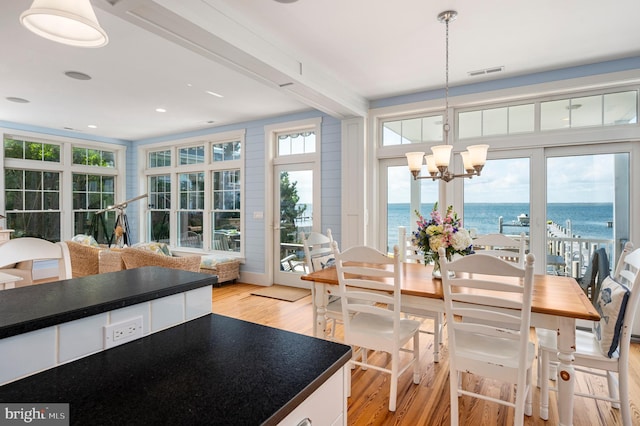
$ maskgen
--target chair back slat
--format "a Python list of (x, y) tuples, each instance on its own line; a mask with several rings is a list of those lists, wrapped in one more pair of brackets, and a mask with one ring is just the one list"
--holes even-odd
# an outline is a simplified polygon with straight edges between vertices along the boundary
[(521, 232), (519, 241), (510, 237), (500, 233), (482, 235), (473, 240), (473, 248), (479, 253), (501, 258), (515, 263), (521, 267), (524, 265), (526, 245), (526, 234)]
[[(394, 328), (399, 327), (400, 315), (400, 294), (402, 279), (400, 259), (398, 255), (398, 246), (394, 248), (394, 257), (392, 258), (370, 247), (362, 246), (352, 247), (341, 253), (334, 241), (333, 245), (339, 284), (339, 295), (342, 299), (345, 341), (353, 341), (351, 334), (350, 324), (355, 313), (364, 312), (375, 315), (394, 318)], [(394, 309), (388, 309), (387, 305), (393, 305)]]

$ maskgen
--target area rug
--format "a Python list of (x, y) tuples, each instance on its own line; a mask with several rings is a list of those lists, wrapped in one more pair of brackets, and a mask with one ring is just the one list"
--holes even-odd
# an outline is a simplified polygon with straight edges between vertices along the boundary
[(259, 290), (253, 291), (251, 294), (253, 295), (267, 297), (286, 301), (293, 302), (311, 294), (311, 290), (307, 289), (292, 287), (277, 285), (273, 285)]

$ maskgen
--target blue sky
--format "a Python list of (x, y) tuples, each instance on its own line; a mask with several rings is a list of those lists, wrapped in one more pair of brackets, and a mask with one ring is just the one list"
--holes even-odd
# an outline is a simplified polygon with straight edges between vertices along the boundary
[[(548, 191), (548, 203), (570, 202), (578, 203), (595, 202), (613, 202), (614, 156), (609, 154), (603, 155), (591, 155), (551, 158), (547, 159)], [(524, 158), (508, 160), (488, 160), (481, 176), (465, 180), (465, 202), (529, 203), (529, 183), (530, 179), (529, 160)], [(390, 178), (389, 203), (409, 203), (409, 190), (410, 174), (406, 166), (390, 169)], [(422, 199), (434, 199), (437, 192), (437, 185), (429, 180), (424, 180)]]

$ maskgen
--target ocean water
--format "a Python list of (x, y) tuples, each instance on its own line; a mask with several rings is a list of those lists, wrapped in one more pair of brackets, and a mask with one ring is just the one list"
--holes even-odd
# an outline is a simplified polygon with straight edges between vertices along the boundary
[[(567, 220), (571, 221), (572, 234), (586, 238), (599, 239), (613, 239), (613, 228), (608, 228), (607, 223), (613, 220), (613, 203), (549, 203), (547, 207), (547, 219), (567, 228)], [(499, 232), (499, 217), (503, 216), (503, 224), (518, 224), (517, 216), (523, 213), (529, 215), (529, 203), (466, 203), (462, 226), (469, 229), (474, 229), (478, 235)], [(397, 243), (397, 226), (405, 226), (409, 230), (417, 219), (415, 213), (410, 211), (410, 204), (388, 204), (388, 243), (390, 248)], [(528, 233), (528, 227), (511, 226), (503, 228), (503, 233), (519, 234), (523, 231)], [(423, 204), (421, 210), (422, 216), (428, 216), (434, 204)]]

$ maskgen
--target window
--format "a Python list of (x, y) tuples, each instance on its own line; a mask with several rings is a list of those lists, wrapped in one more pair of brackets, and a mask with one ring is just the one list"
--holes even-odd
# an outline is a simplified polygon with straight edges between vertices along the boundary
[(228, 161), (233, 160), (239, 160), (241, 157), (241, 143), (238, 141), (234, 141), (235, 142), (220, 143), (212, 145), (212, 158), (214, 162)]
[(534, 132), (535, 106), (532, 102), (531, 104), (517, 105), (462, 112), (458, 113), (458, 138), (463, 139), (488, 136), (492, 136)]
[[(386, 107), (383, 114), (390, 114), (393, 118), (378, 116), (377, 150), (379, 194), (383, 194), (375, 211), (383, 228), (370, 231), (380, 250), (391, 250), (397, 238), (397, 226), (406, 226), (409, 232), (415, 221), (411, 220), (415, 208), (426, 214), (435, 200), (456, 206), (463, 219), (464, 226), (479, 234), (500, 232), (516, 236), (523, 232), (528, 236), (528, 248), (536, 257), (536, 273), (557, 273), (581, 277), (594, 247), (606, 245), (612, 259), (616, 259), (622, 246), (632, 235), (630, 220), (631, 203), (629, 196), (634, 143), (622, 142), (637, 135), (637, 90), (609, 89), (603, 93), (587, 92), (564, 98), (542, 98), (526, 103), (485, 105), (454, 112), (456, 133), (452, 143), (455, 149), (460, 147), (459, 139), (468, 138), (486, 138), (493, 149), (480, 177), (460, 179), (444, 184), (438, 183), (430, 190), (424, 187), (432, 181), (424, 179), (418, 183), (411, 179), (404, 154), (409, 151), (427, 151), (430, 144), (424, 143), (423, 128), (413, 111), (400, 119), (401, 106), (392, 111)], [(546, 130), (580, 128), (560, 138)], [(558, 225), (562, 235), (553, 234), (549, 227)], [(454, 159), (453, 168), (460, 171), (460, 162)], [(602, 131), (604, 126), (616, 126), (620, 128)], [(444, 193), (438, 193), (438, 188), (447, 188)], [(475, 97), (469, 96), (470, 102), (475, 102)]]
[(217, 250), (232, 251), (240, 251), (239, 241), (240, 229), (240, 170), (229, 170), (227, 171), (215, 171), (213, 174), (213, 223), (212, 227), (214, 231), (212, 242), (212, 247)]
[(74, 234), (82, 234), (93, 235), (98, 242), (106, 244), (110, 243), (115, 221), (115, 211), (102, 212), (99, 216), (95, 213), (115, 204), (115, 176), (107, 176), (79, 173), (72, 173), (73, 191)]
[(389, 121), (382, 122), (382, 145), (386, 146), (432, 142), (439, 142), (443, 140), (443, 119), (442, 115), (437, 115), (433, 116), (429, 116)]
[(113, 231), (114, 212), (109, 212), (96, 217), (95, 212), (115, 203), (117, 194), (116, 177), (122, 171), (117, 168), (116, 157), (126, 148), (92, 142), (92, 149), (77, 145), (77, 140), (67, 140), (60, 138), (56, 141), (35, 140), (18, 135), (4, 135), (4, 168), (5, 184), (4, 189), (7, 226), (14, 230), (13, 237), (34, 236), (53, 241), (70, 239), (77, 233), (93, 234), (100, 242), (106, 242)]
[(637, 123), (637, 91), (621, 92), (586, 96), (541, 102), (541, 131), (594, 126), (620, 125)]
[(7, 224), (10, 229), (15, 229), (13, 237), (34, 237), (41, 238), (51, 241), (60, 241), (61, 237), (60, 230), (60, 173), (34, 170), (5, 169), (5, 204)]
[(149, 214), (150, 233), (149, 237), (150, 241), (170, 243), (170, 220), (171, 198), (171, 175), (167, 174), (166, 175), (148, 176), (148, 192)]
[[(242, 189), (242, 146), (244, 136), (236, 132), (216, 134), (214, 140), (202, 142), (202, 140), (194, 141), (173, 142), (171, 148), (163, 147), (150, 147), (148, 151), (143, 151), (142, 157), (147, 158), (147, 166), (145, 170), (148, 199), (148, 209), (145, 226), (147, 236), (150, 240), (168, 243), (175, 247), (190, 250), (242, 252), (242, 212), (241, 207)], [(176, 158), (178, 162), (173, 162), (171, 158)]]
[(184, 247), (202, 248), (203, 223), (204, 205), (204, 172), (198, 173), (187, 173), (178, 175), (179, 183), (179, 207), (178, 218), (179, 246)]
[(4, 142), (5, 157), (10, 158), (53, 162), (60, 163), (60, 146), (56, 144), (52, 144), (41, 142), (35, 142), (22, 140), (10, 137), (5, 137)]
[(190, 147), (182, 148), (181, 147), (178, 151), (179, 164), (182, 165), (201, 164), (205, 162), (204, 155), (204, 145)]
[(164, 167), (171, 166), (171, 150), (163, 150), (161, 151), (155, 151), (149, 152), (148, 159), (148, 166), (151, 168)]
[(115, 152), (95, 149), (77, 147), (73, 147), (73, 164), (104, 167), (115, 168)]
[(316, 135), (314, 131), (304, 131), (302, 132), (289, 133), (283, 134), (279, 134), (277, 138), (278, 140), (277, 146), (278, 152), (278, 156), (294, 155), (308, 153), (316, 153)]

